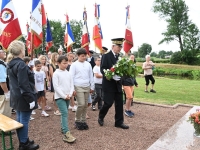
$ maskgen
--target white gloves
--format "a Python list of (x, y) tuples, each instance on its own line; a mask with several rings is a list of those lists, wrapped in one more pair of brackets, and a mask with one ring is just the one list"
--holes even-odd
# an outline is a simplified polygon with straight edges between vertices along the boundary
[(5, 95), (5, 101), (9, 101), (10, 99), (10, 91), (6, 92), (8, 93), (4, 93)]
[(31, 109), (33, 109), (35, 106), (35, 101), (34, 101), (30, 103), (29, 102), (30, 108)]
[(113, 78), (115, 81), (119, 81), (121, 77), (117, 75), (114, 75)]

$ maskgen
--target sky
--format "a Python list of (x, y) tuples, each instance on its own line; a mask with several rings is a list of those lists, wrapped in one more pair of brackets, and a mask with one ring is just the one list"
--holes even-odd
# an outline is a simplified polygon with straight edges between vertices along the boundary
[[(178, 42), (172, 42), (168, 44), (164, 44), (158, 45), (159, 41), (164, 37), (160, 34), (166, 30), (166, 25), (165, 21), (161, 20), (158, 15), (152, 12), (152, 8), (154, 0), (69, 0), (42, 0), (49, 20), (60, 20), (64, 25), (65, 21), (65, 13), (67, 12), (69, 16), (69, 19), (82, 20), (82, 16), (85, 5), (88, 17), (88, 30), (92, 38), (92, 34), (94, 23), (94, 6), (95, 2), (100, 5), (100, 21), (104, 38), (102, 42), (102, 45), (110, 49), (112, 44), (111, 41), (112, 38), (120, 38), (125, 36), (125, 30), (126, 8), (127, 4), (130, 5), (130, 14), (131, 28), (133, 36), (134, 46), (130, 51), (137, 51), (139, 46), (140, 46), (144, 43), (149, 43), (152, 47), (152, 51), (159, 52), (157, 51), (164, 50), (168, 51), (171, 50), (175, 52), (179, 50), (179, 46)], [(21, 28), (23, 34), (26, 34), (26, 22), (29, 22), (31, 7), (32, 9), (32, 0), (12, 0), (19, 19), (20, 24)], [(200, 0), (185, 0), (185, 1), (189, 8), (189, 17), (198, 27), (200, 30)], [(90, 49), (95, 50), (93, 41), (91, 38)]]

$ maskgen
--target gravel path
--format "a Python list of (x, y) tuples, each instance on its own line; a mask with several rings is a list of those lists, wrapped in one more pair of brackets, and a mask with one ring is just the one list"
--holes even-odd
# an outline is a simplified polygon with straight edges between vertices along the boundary
[[(89, 130), (85, 131), (81, 131), (74, 129), (74, 119), (75, 113), (70, 110), (69, 113), (69, 127), (71, 132), (73, 136), (77, 138), (76, 142), (72, 144), (64, 143), (62, 140), (62, 136), (60, 128), (60, 117), (53, 114), (53, 111), (48, 111), (50, 117), (45, 118), (40, 116), (41, 110), (36, 110), (37, 115), (32, 116), (36, 119), (30, 122), (29, 135), (30, 139), (34, 139), (36, 143), (40, 145), (40, 150), (105, 150), (145, 150), (151, 145), (164, 133), (184, 115), (190, 108), (188, 107), (178, 107), (177, 109), (167, 108), (158, 107), (139, 104), (135, 104), (131, 107), (135, 114), (134, 118), (129, 118), (125, 116), (125, 123), (131, 127), (127, 130), (120, 129), (114, 127), (114, 107), (111, 108), (108, 113), (104, 120), (104, 126), (100, 127), (97, 122), (98, 114), (98, 110), (92, 112), (91, 108), (88, 108), (88, 115), (91, 117), (88, 120)], [(17, 135), (13, 135), (13, 141), (15, 149), (17, 149), (18, 145)], [(53, 107), (51, 99), (53, 94), (49, 93), (47, 95), (49, 105)], [(15, 114), (11, 116), (15, 119)], [(0, 145), (2, 145), (1, 140)]]

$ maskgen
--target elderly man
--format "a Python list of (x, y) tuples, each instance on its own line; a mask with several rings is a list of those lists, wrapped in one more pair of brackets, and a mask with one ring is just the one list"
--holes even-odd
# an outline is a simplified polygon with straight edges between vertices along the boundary
[(60, 47), (58, 50), (58, 52), (59, 56), (63, 55), (63, 51)]
[(120, 77), (116, 75), (110, 80), (106, 79), (105, 74), (103, 70), (106, 69), (106, 70), (111, 68), (115, 63), (116, 65), (119, 55), (120, 51), (121, 51), (124, 38), (118, 38), (116, 39), (112, 39), (112, 50), (102, 56), (102, 61), (100, 67), (101, 72), (103, 75), (102, 87), (103, 93), (103, 97), (104, 103), (99, 113), (99, 115), (98, 122), (100, 126), (103, 126), (104, 122), (104, 119), (110, 107), (115, 103), (115, 127), (121, 128), (123, 129), (127, 129), (130, 127), (124, 124), (123, 105), (123, 101), (122, 86)]
[(11, 116), (11, 112), (12, 108), (10, 106), (10, 98), (9, 83), (7, 75), (6, 63), (5, 65), (4, 59), (6, 58), (6, 53), (2, 50), (0, 50), (0, 113), (9, 117)]

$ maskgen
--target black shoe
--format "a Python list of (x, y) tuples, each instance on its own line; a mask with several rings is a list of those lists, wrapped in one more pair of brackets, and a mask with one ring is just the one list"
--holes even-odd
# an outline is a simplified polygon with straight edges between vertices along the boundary
[(84, 130), (84, 127), (82, 123), (80, 122), (75, 122), (75, 128), (79, 130)]
[(125, 129), (129, 129), (129, 126), (126, 125), (122, 123), (121, 125), (116, 125), (114, 126), (120, 128)]
[(152, 89), (151, 88), (150, 92), (155, 93), (156, 93), (156, 91)]
[(13, 114), (15, 114), (16, 112), (13, 108), (11, 112)]
[(39, 149), (39, 145), (35, 144), (31, 144), (29, 140), (29, 138), (26, 143), (20, 143), (19, 148), (19, 150), (35, 150)]
[(88, 130), (89, 128), (86, 122), (82, 122), (82, 127), (83, 125), (84, 130)]
[(101, 120), (99, 117), (98, 122), (100, 126), (103, 126), (104, 122), (102, 118)]

